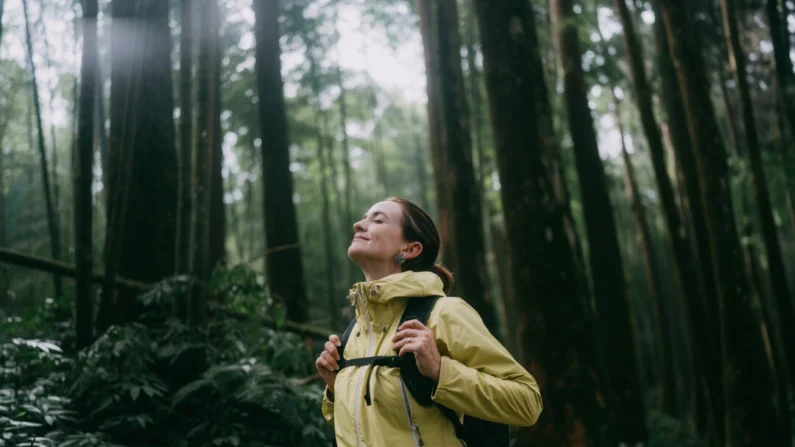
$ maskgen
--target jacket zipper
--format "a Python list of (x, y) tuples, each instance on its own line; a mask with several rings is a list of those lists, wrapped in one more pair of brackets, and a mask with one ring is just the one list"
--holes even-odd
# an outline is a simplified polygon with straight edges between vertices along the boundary
[[(368, 352), (367, 356), (373, 356), (374, 354), (376, 343), (370, 320), (368, 311), (363, 298), (357, 289), (356, 294), (356, 298), (360, 305), (367, 327), (369, 342)], [(357, 446), (362, 447), (362, 440), (360, 430), (360, 424), (361, 398), (357, 395), (355, 401), (354, 422), (357, 439)], [(359, 372), (356, 390), (361, 393), (363, 378), (364, 380), (364, 374), (367, 369), (366, 367), (362, 367)]]

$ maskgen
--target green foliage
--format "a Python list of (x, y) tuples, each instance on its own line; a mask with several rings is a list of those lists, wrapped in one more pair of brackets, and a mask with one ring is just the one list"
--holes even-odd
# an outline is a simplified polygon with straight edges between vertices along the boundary
[[(226, 297), (237, 312), (227, 309), (236, 319), (221, 312), (203, 329), (192, 328), (169, 316), (171, 302), (178, 295), (189, 292), (192, 281), (184, 276), (167, 279), (139, 298), (146, 310), (142, 321), (122, 326), (113, 326), (88, 348), (71, 357), (63, 353), (57, 340), (13, 338), (12, 342), (0, 345), (0, 384), (0, 445), (83, 446), (309, 446), (329, 445), (331, 430), (321, 415), (322, 388), (306, 378), (312, 374), (312, 356), (298, 336), (270, 329), (256, 321), (256, 315), (264, 314), (268, 306), (255, 305), (265, 294), (265, 283), (250, 269), (239, 266), (231, 268), (218, 267), (211, 282), (213, 293)], [(240, 315), (249, 315), (249, 320), (239, 321)]]

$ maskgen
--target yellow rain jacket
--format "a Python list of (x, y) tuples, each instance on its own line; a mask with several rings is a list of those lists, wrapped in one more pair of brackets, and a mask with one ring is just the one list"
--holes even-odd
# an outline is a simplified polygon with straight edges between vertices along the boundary
[[(461, 298), (444, 297), (437, 301), (427, 321), (427, 326), (434, 332), (441, 357), (440, 377), (432, 400), (457, 412), (461, 421), (464, 413), (479, 418), (517, 426), (533, 426), (542, 410), (542, 398), (536, 381), (489, 332), (478, 313)], [(422, 407), (401, 384), (399, 369), (369, 365), (345, 367), (337, 374), (333, 396), (327, 388), (321, 409), (324, 417), (335, 426), (338, 447), (402, 447), (419, 445), (410, 427), (410, 417), (417, 426), (424, 445), (430, 447), (461, 447), (462, 443), (456, 438), (453, 425), (436, 406)], [(392, 340), (408, 299), (433, 295), (444, 296), (442, 280), (432, 272), (404, 272), (369, 282), (357, 283), (351, 290), (350, 301), (356, 308), (357, 323), (345, 348), (345, 357), (349, 359), (370, 356), (396, 355), (392, 349)], [(371, 367), (370, 388), (371, 406), (365, 404), (365, 376)], [(411, 404), (408, 410), (404, 402)]]

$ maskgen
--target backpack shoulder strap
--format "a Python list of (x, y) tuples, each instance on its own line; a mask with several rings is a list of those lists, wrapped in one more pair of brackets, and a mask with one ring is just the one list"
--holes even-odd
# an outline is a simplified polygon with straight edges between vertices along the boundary
[(356, 324), (356, 318), (354, 317), (350, 322), (348, 326), (341, 339), (341, 345), (337, 349), (340, 355), (340, 358), (343, 359), (344, 357), (344, 349)]
[(426, 296), (428, 297), (414, 298), (409, 298), (405, 309), (399, 322), (398, 326), (402, 325), (405, 321), (416, 319), (425, 325), (436, 302), (442, 296)]

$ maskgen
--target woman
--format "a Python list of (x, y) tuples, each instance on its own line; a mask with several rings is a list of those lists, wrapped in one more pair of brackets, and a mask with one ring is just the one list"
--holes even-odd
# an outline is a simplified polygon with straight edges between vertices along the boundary
[[(349, 295), (350, 305), (355, 306), (357, 322), (344, 350), (345, 358), (414, 354), (419, 373), (435, 381), (432, 401), (455, 411), (461, 421), (462, 415), (518, 426), (534, 425), (542, 409), (541, 395), (535, 380), (490, 333), (475, 310), (460, 298), (444, 298), (437, 300), (424, 326), (417, 319), (397, 325), (409, 299), (436, 295), (444, 296), (453, 284), (452, 273), (435, 263), (440, 247), (440, 236), (432, 220), (424, 210), (405, 199), (391, 198), (373, 205), (354, 227), (355, 233), (347, 254), (362, 270), (366, 281), (355, 284)], [(335, 426), (337, 446), (342, 447), (396, 447), (423, 445), (434, 447), (461, 446), (452, 423), (436, 405), (421, 406), (405, 391), (398, 368), (371, 366), (338, 367), (340, 338), (332, 334), (316, 362), (316, 368), (327, 385), (322, 407), (325, 418)], [(420, 429), (416, 433), (410, 429), (412, 422)]]

